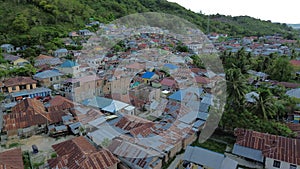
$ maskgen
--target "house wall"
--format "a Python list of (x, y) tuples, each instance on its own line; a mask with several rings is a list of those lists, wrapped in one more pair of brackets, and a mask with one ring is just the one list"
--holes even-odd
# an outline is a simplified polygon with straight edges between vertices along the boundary
[[(20, 86), (14, 86), (15, 88), (15, 90), (13, 90), (13, 87), (7, 87), (7, 90), (10, 94), (12, 92), (16, 92), (20, 91)], [(26, 86), (26, 90), (35, 89), (36, 88), (36, 84), (27, 84)]]
[(175, 157), (176, 153), (181, 151), (182, 149), (182, 141), (178, 141), (170, 151), (169, 156), (170, 159), (174, 157)]
[(80, 86), (76, 88), (74, 88), (74, 93), (73, 97), (74, 101), (79, 102), (85, 99), (91, 98), (93, 96), (100, 95), (101, 89), (102, 80), (95, 80), (97, 81), (92, 81), (81, 83), (80, 82)]
[(62, 79), (61, 76), (55, 76), (57, 77), (52, 77), (52, 81), (51, 82), (51, 78), (41, 79), (36, 79), (39, 80), (40, 84), (45, 87), (48, 87), (54, 84), (56, 84), (60, 83)]
[(75, 67), (71, 67), (61, 68), (62, 67), (58, 68), (58, 69), (65, 74), (69, 74), (76, 75), (80, 72), (79, 66), (73, 66)]
[(196, 133), (195, 133), (191, 135), (187, 135), (183, 142), (183, 147), (184, 149), (189, 145), (193, 143), (197, 138), (197, 137)]
[[(265, 168), (268, 169), (290, 169), (290, 165), (292, 164), (285, 162), (281, 161), (280, 168), (273, 167), (274, 159), (268, 158), (266, 158), (265, 164)], [(300, 169), (300, 165), (299, 166), (298, 164), (297, 169)], [(278, 159), (277, 161), (279, 161)]]

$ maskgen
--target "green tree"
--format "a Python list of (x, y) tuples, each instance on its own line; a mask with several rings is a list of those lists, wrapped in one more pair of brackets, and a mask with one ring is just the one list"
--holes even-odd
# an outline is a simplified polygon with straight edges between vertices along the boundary
[(29, 26), (27, 18), (22, 14), (18, 14), (20, 15), (17, 15), (12, 23), (12, 25), (15, 31), (22, 33), (27, 32), (25, 31), (29, 30)]
[(277, 111), (276, 112), (276, 107), (274, 104), (275, 101), (272, 94), (268, 90), (264, 90), (261, 92), (259, 92), (259, 97), (257, 98), (255, 98), (255, 104), (252, 108), (252, 112), (257, 115), (261, 117), (265, 120), (271, 119), (275, 116)]
[(270, 76), (270, 78), (275, 80), (282, 81), (289, 81), (293, 79), (294, 75), (294, 71), (292, 65), (290, 63), (288, 58), (286, 57), (279, 57), (273, 61), (272, 64), (268, 70), (267, 68), (267, 72)]

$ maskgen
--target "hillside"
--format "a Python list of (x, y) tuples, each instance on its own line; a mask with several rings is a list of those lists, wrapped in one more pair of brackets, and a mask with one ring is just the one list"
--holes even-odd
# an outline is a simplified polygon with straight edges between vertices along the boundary
[[(5, 43), (10, 43), (16, 46), (26, 45), (30, 46), (42, 44), (47, 49), (53, 49), (59, 47), (60, 43), (59, 40), (53, 38), (66, 36), (69, 31), (82, 29), (91, 17), (102, 22), (107, 23), (117, 18), (130, 14), (138, 12), (163, 12), (179, 16), (199, 26), (200, 29), (205, 32), (207, 31), (208, 16), (190, 11), (175, 3), (172, 3), (165, 0), (0, 0), (0, 17), (1, 21), (0, 30), (0, 44)], [(225, 33), (234, 36), (241, 36), (262, 35), (280, 33), (290, 38), (296, 37), (297, 32), (285, 24), (275, 24), (268, 21), (263, 21), (249, 17), (234, 17), (219, 15), (211, 15), (209, 20), (210, 26), (209, 32)]]

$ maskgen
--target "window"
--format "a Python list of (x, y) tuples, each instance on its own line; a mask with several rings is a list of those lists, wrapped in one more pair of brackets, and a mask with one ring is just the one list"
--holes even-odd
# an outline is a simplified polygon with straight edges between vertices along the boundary
[(273, 167), (280, 168), (280, 163), (281, 165), (280, 161), (278, 161), (274, 160)]
[(53, 79), (54, 78), (50, 77), (50, 81), (53, 81)]
[(57, 75), (56, 80), (59, 80), (59, 76), (58, 77)]
[(16, 90), (16, 86), (14, 86), (13, 85), (12, 90)]
[(292, 164), (290, 164), (290, 169), (297, 169), (297, 166)]

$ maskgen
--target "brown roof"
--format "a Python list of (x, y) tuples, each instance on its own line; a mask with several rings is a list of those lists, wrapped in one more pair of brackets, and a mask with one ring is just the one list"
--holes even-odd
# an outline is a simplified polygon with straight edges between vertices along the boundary
[(112, 153), (107, 150), (103, 149), (101, 150), (97, 150), (85, 137), (81, 136), (70, 140), (68, 140), (58, 144), (56, 144), (52, 146), (58, 155), (58, 157), (53, 159), (48, 160), (48, 163), (51, 168), (65, 168), (74, 169), (81, 168), (85, 169), (92, 168), (102, 169), (106, 169), (120, 162)]
[(205, 77), (201, 76), (195, 76), (195, 79), (197, 83), (204, 84), (208, 84), (209, 83), (209, 79)]
[(68, 112), (64, 111), (64, 106), (50, 107), (48, 108), (49, 112), (46, 111), (44, 106), (43, 103), (38, 100), (28, 98), (22, 101), (12, 108), (12, 112), (8, 114), (4, 115), (3, 120), (4, 118), (4, 129), (5, 131), (14, 130), (31, 126), (44, 124), (49, 123), (56, 123), (62, 121), (62, 120), (61, 116), (65, 116)]
[(279, 85), (283, 86), (287, 88), (296, 88), (300, 87), (300, 84), (298, 83), (284, 82), (278, 82), (277, 85)]
[(66, 98), (61, 96), (55, 96), (55, 97), (51, 99), (49, 103), (50, 103), (50, 107), (48, 109), (49, 112), (63, 110), (74, 108), (74, 103)]
[(30, 77), (14, 77), (16, 78), (11, 78), (6, 80), (3, 82), (6, 87), (18, 86), (19, 85), (34, 84), (38, 82), (34, 80)]
[(300, 150), (300, 140), (298, 139), (294, 139), (281, 136), (274, 135), (243, 129), (236, 129), (235, 132), (235, 136), (237, 136), (236, 143), (237, 144), (246, 147), (258, 150), (262, 150), (263, 156), (270, 158), (275, 159), (293, 164), (295, 164), (300, 165)]
[(22, 153), (21, 149), (19, 148), (15, 149), (14, 149), (6, 151), (0, 153), (0, 169), (20, 169), (24, 168), (23, 164)]
[(136, 62), (128, 65), (126, 65), (126, 68), (135, 69), (139, 70), (140, 69), (145, 69), (145, 65), (143, 64), (141, 64)]
[(36, 60), (49, 59), (53, 59), (54, 57), (46, 55), (40, 54), (37, 58), (36, 56)]
[(164, 78), (161, 82), (160, 81), (161, 85), (163, 85), (171, 87), (175, 85), (176, 83), (176, 81), (172, 79), (166, 78)]
[(12, 112), (3, 116), (5, 117), (3, 117), (5, 123), (4, 126), (4, 131), (15, 130), (20, 128), (24, 128), (35, 125), (44, 124), (47, 122), (46, 113), (44, 106), (41, 102), (35, 99), (30, 99), (28, 98), (19, 103), (14, 107), (12, 108)]

